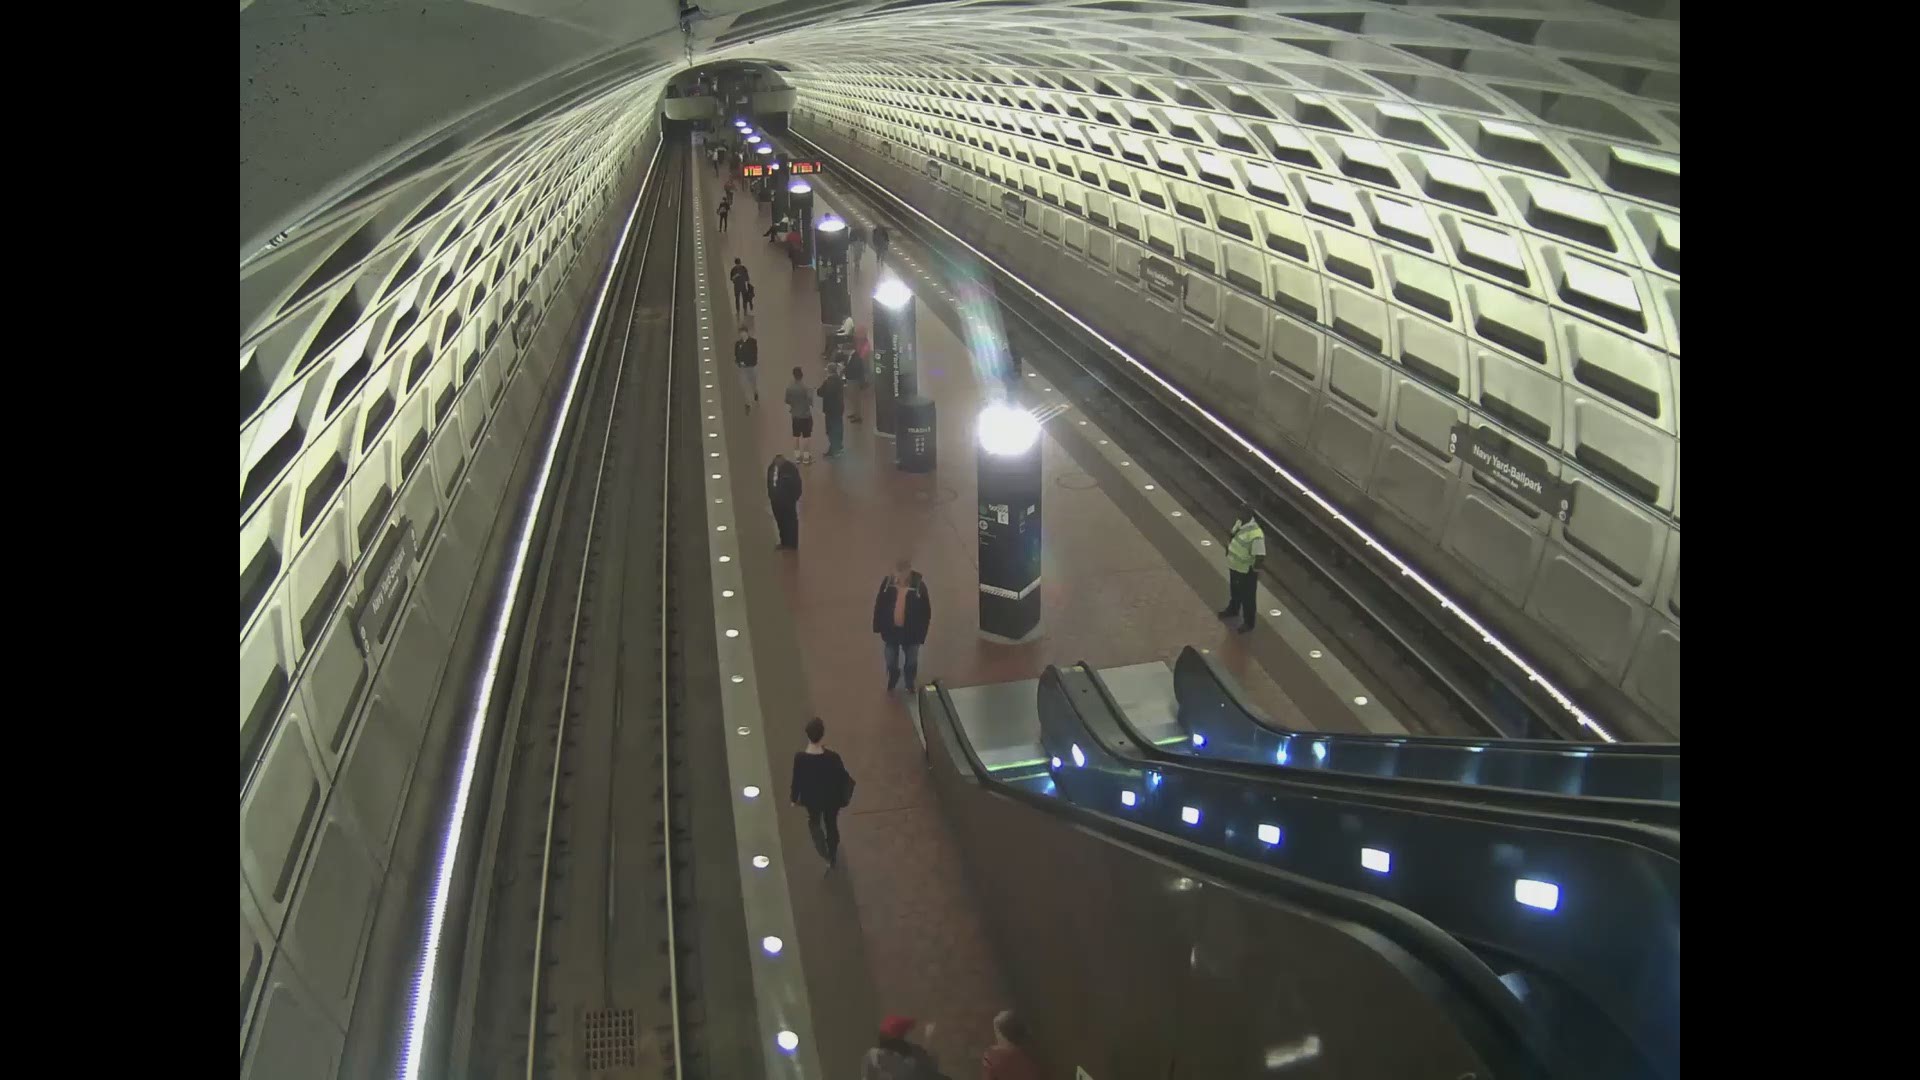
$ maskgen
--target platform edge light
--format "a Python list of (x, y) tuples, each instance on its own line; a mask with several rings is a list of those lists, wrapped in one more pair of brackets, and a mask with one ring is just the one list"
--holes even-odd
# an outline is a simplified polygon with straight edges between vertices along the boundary
[[(1573, 702), (1572, 698), (1543, 676), (1452, 599), (1326, 499), (1239, 432), (1148, 365), (999, 262), (905, 200), (893, 195), (894, 201), (1003, 274), (1162, 387), (1305, 496), (1333, 520), (1365, 541), (1366, 545), (1391, 562), (1444, 609), (1483, 637), (1500, 655), (1541, 686), (1576, 722), (1608, 744), (1619, 740)], [(814, 147), (823, 156), (882, 191), (888, 189), (815, 142), (796, 132), (793, 136)]]

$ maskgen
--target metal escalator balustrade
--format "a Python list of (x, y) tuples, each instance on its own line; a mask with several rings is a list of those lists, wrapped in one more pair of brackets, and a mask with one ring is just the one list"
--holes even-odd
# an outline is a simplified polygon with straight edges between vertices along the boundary
[(1124, 817), (1039, 793), (1019, 766), (990, 770), (975, 751), (946, 689), (935, 682), (918, 698), (932, 780), (1009, 979), (1014, 1006), (1025, 1015), (1051, 1068), (1085, 1067), (1091, 1075), (1202, 1078), (1260, 1075), (1308, 1059), (1349, 1080), (1474, 1076), (1483, 1080), (1550, 1076), (1542, 1033), (1494, 971), (1439, 928), (1405, 908), (1361, 892), (1314, 881), (1145, 827)]
[(1059, 799), (1127, 817), (1157, 831), (1338, 887), (1364, 891), (1433, 921), (1524, 988), (1555, 1042), (1556, 1076), (1678, 1076), (1679, 874), (1676, 837), (1668, 850), (1664, 831), (1629, 823), (1516, 812), (1437, 799), (1394, 798), (1211, 772), (1206, 761), (1142, 761), (1114, 714), (1119, 710), (1085, 666), (1068, 670), (1050, 666), (1039, 682), (1041, 737)]
[(1174, 664), (1177, 733), (1169, 737), (1142, 737), (1142, 746), (1151, 753), (1218, 759), (1285, 771), (1298, 780), (1316, 772), (1339, 782), (1365, 784), (1375, 777), (1396, 782), (1393, 791), (1496, 802), (1543, 811), (1646, 821), (1675, 828), (1679, 826), (1680, 758), (1678, 745), (1470, 739), (1294, 731), (1275, 723), (1249, 702), (1234, 678), (1209, 656), (1188, 645)]

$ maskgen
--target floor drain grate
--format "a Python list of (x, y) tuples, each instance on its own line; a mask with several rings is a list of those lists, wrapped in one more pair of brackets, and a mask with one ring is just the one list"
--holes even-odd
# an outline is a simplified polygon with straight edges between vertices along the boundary
[(635, 1015), (633, 1009), (609, 1009), (586, 1011), (584, 1019), (584, 1041), (586, 1066), (589, 1071), (602, 1071), (620, 1068), (630, 1068), (636, 1066), (637, 1052)]

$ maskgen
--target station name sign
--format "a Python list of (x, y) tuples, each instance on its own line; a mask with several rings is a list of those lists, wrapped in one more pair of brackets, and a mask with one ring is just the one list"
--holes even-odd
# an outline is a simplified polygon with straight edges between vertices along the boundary
[(1177, 302), (1185, 298), (1185, 274), (1172, 263), (1153, 257), (1142, 258), (1140, 265), (1141, 275), (1149, 293), (1169, 301)]
[(356, 642), (364, 656), (383, 643), (391, 632), (419, 556), (417, 541), (413, 522), (404, 519), (390, 527), (374, 553), (361, 598), (350, 610), (351, 625)]
[(1548, 474), (1546, 461), (1491, 428), (1477, 428), (1465, 423), (1457, 423), (1450, 429), (1449, 452), (1463, 458), (1478, 472), (1494, 481), (1499, 488), (1565, 523), (1570, 515), (1573, 486)]

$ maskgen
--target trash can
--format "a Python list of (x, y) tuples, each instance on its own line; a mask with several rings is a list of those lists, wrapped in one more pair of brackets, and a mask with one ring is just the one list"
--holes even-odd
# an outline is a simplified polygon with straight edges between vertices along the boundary
[(896, 465), (902, 472), (925, 473), (935, 470), (937, 462), (937, 432), (936, 409), (934, 401), (926, 396), (912, 396), (897, 402)]

